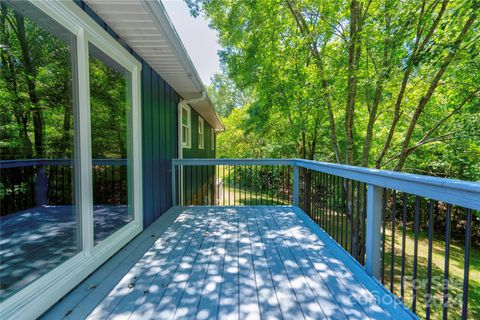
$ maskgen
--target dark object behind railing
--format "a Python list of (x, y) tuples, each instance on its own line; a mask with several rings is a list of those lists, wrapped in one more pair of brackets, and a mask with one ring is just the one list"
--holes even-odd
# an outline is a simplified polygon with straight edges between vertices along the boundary
[[(74, 203), (74, 182), (72, 161), (68, 159), (31, 159), (27, 160), (0, 160), (0, 215), (3, 216), (40, 205), (70, 205)], [(123, 159), (94, 159), (92, 164), (93, 196), (94, 204), (126, 204), (128, 200), (127, 179), (127, 161)]]
[[(348, 166), (292, 159), (180, 159), (172, 162), (174, 192), (172, 200), (174, 204), (259, 205), (292, 204), (299, 206), (327, 233), (394, 294), (417, 314), (428, 319), (467, 318), (475, 319), (480, 318), (480, 305), (471, 302), (479, 298), (478, 280), (470, 282), (471, 247), (480, 248), (480, 217), (471, 209), (480, 210), (480, 184), (468, 182)], [(203, 179), (200, 185), (214, 185), (212, 196), (205, 201), (188, 202), (194, 197), (184, 194), (187, 188), (193, 195), (197, 189), (187, 187), (196, 179), (190, 180), (184, 175), (192, 174), (201, 167), (211, 169), (207, 180)], [(451, 272), (454, 267), (458, 272)]]

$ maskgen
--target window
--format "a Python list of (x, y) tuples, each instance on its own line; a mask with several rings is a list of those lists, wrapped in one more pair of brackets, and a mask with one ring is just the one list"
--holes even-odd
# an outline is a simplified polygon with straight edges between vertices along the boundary
[[(131, 155), (131, 133), (130, 116), (131, 104), (129, 100), (130, 94), (131, 74), (122, 66), (95, 46), (90, 43), (89, 48), (90, 101), (93, 192), (94, 239), (96, 245), (133, 220), (132, 207), (128, 205), (131, 198), (131, 167), (129, 159)], [(108, 219), (108, 225), (104, 222)]]
[(205, 140), (204, 127), (204, 120), (199, 115), (198, 120), (198, 148), (200, 149), (204, 149)]
[(0, 301), (5, 300), (83, 250), (80, 231), (81, 217), (77, 202), (77, 164), (74, 160), (78, 150), (73, 143), (76, 139), (77, 104), (75, 82), (76, 72), (75, 67), (75, 35), (26, 1), (11, 2), (2, 4), (2, 18), (11, 21), (2, 23), (2, 49), (4, 53), (0, 81), (2, 96), (0, 124), (1, 129), (0, 142), (0, 233), (2, 242), (0, 256), (2, 269), (0, 273)]
[[(83, 280), (82, 275), (88, 275), (137, 235), (142, 229), (142, 179), (140, 81), (141, 63), (134, 57), (72, 1), (13, 1), (2, 3), (2, 16), (12, 22), (3, 24), (0, 31), (3, 35), (1, 49), (7, 52), (0, 76), (3, 100), (0, 106), (0, 174), (0, 204), (2, 247), (0, 258), (2, 262), (0, 299), (3, 313), (13, 318), (34, 318)], [(15, 88), (11, 79), (16, 79)]]
[(191, 146), (191, 111), (189, 106), (185, 105), (182, 108), (181, 119), (182, 117), (182, 147), (185, 148), (190, 148)]
[(211, 140), (210, 138), (211, 144), (211, 150), (215, 150), (215, 129), (213, 128), (211, 128), (211, 137), (210, 135)]

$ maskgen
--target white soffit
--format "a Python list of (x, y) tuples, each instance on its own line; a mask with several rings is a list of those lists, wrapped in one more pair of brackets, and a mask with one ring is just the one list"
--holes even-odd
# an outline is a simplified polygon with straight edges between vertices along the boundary
[[(181, 95), (183, 99), (187, 99), (199, 97), (205, 88), (160, 0), (84, 0), (87, 5), (111, 28), (117, 33), (121, 40), (129, 46), (140, 56), (166, 81)], [(223, 125), (208, 96), (204, 101), (192, 104), (193, 108), (211, 125), (218, 130), (224, 130)]]

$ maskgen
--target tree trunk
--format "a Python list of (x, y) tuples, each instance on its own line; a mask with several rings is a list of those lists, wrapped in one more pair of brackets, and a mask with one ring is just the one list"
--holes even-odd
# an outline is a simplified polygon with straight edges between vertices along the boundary
[(373, 102), (372, 107), (369, 113), (369, 119), (367, 127), (366, 133), (363, 144), (362, 151), (361, 166), (367, 167), (369, 163), (371, 146), (373, 137), (373, 131), (374, 127), (377, 117), (378, 108), (380, 104), (383, 90), (383, 84), (389, 67), (390, 57), (389, 59), (390, 39), (389, 41), (390, 33), (390, 18), (388, 15), (388, 10), (385, 10), (385, 22), (386, 20), (385, 29), (385, 35), (383, 55), (380, 70), (379, 70), (375, 87), (374, 101)]
[(307, 40), (307, 48), (315, 59), (315, 63), (319, 72), (322, 92), (327, 108), (330, 131), (330, 139), (337, 163), (342, 163), (342, 157), (340, 151), (336, 130), (335, 117), (334, 119), (333, 109), (329, 92), (329, 85), (326, 79), (322, 59), (317, 47), (316, 40), (313, 40), (305, 20), (301, 14), (297, 12), (292, 2), (287, 0), (287, 5), (294, 18), (301, 33)]
[(346, 141), (346, 150), (345, 163), (350, 165), (354, 164), (354, 139), (353, 135), (354, 129), (354, 118), (358, 78), (358, 72), (361, 49), (360, 39), (361, 25), (361, 4), (356, 0), (352, 0), (350, 6), (350, 34), (348, 56), (348, 71), (347, 94), (345, 113), (344, 125)]
[(23, 16), (15, 12), (15, 18), (17, 26), (17, 35), (20, 47), (22, 52), (22, 56), (26, 74), (26, 80), (30, 102), (32, 106), (31, 108), (34, 128), (34, 140), (35, 156), (38, 158), (45, 158), (44, 145), (44, 136), (43, 115), (39, 103), (39, 98), (37, 93), (35, 80), (36, 76), (36, 71), (31, 58), (25, 31), (25, 22)]

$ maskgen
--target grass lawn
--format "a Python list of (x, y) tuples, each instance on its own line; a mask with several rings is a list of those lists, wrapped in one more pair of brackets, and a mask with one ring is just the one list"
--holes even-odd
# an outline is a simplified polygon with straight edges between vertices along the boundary
[[(464, 247), (462, 242), (452, 239), (450, 247), (449, 274), (449, 295), (448, 313), (449, 319), (461, 319), (464, 270)], [(443, 313), (443, 281), (445, 266), (445, 247), (444, 234), (435, 234), (432, 243), (432, 288), (431, 319), (442, 319)], [(428, 258), (428, 232), (421, 231), (418, 238), (417, 289), (416, 314), (425, 319)], [(469, 319), (480, 319), (480, 248), (471, 246), (468, 301)], [(405, 256), (404, 301), (407, 307), (412, 308), (413, 286), (414, 244), (414, 230), (407, 228), (405, 239)], [(393, 292), (397, 297), (401, 296), (402, 243), (402, 232), (401, 225), (397, 225), (395, 229), (394, 260)], [(384, 282), (386, 288), (390, 290), (391, 252), (392, 235), (391, 224), (386, 224), (386, 236)], [(350, 244), (349, 236), (350, 232), (346, 215), (341, 214), (337, 217), (333, 215), (330, 220), (334, 222), (339, 221), (339, 234), (343, 234), (342, 229), (347, 234), (345, 243)]]

